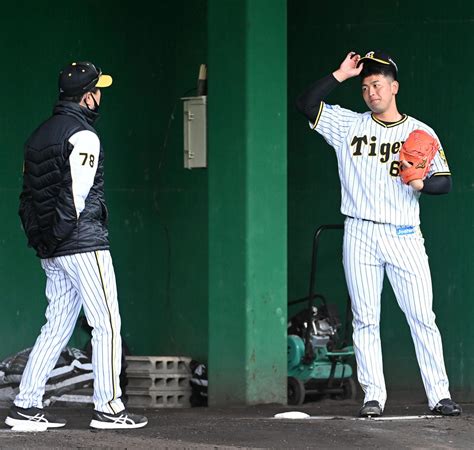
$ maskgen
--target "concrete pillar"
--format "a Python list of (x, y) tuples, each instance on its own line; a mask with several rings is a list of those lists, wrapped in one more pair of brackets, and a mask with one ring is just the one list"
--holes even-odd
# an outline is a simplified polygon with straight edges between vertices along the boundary
[(286, 403), (286, 381), (287, 359), (286, 338), (287, 302), (287, 79), (286, 0), (208, 0), (208, 55), (209, 77), (208, 114), (209, 230), (209, 404), (216, 406), (236, 404)]

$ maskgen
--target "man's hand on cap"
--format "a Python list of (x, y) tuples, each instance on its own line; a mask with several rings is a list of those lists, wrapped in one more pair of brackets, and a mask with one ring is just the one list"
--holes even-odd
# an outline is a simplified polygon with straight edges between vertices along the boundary
[(340, 82), (342, 82), (348, 79), (359, 75), (363, 68), (363, 63), (358, 66), (357, 68), (357, 64), (361, 58), (360, 54), (353, 52), (349, 52), (337, 70), (333, 72), (333, 76)]

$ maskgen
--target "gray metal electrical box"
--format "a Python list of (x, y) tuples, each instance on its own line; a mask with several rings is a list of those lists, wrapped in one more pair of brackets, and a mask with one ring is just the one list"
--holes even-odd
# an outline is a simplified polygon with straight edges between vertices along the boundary
[(207, 96), (197, 96), (195, 97), (186, 97), (182, 98), (183, 102), (184, 146), (184, 167), (188, 169), (199, 168), (203, 168), (207, 167)]

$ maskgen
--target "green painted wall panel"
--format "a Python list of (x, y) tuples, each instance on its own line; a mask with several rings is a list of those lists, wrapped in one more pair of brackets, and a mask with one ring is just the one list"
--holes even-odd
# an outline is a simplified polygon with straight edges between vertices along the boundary
[[(472, 64), (466, 53), (474, 44), (474, 5), (460, 1), (449, 2), (405, 1), (380, 3), (372, 0), (334, 4), (306, 1), (288, 2), (289, 105), (293, 103), (297, 95), (310, 83), (336, 69), (348, 51), (355, 50), (361, 52), (382, 48), (391, 54), (399, 66), (400, 91), (398, 97), (399, 109), (431, 125), (442, 140), (453, 175), (454, 189), (448, 196), (436, 197), (422, 196), (422, 227), (430, 260), (434, 291), (434, 307), (443, 339), (446, 363), (453, 391), (464, 391), (463, 399), (472, 398), (474, 361), (470, 349), (474, 343), (470, 320), (474, 312), (472, 279), (474, 239), (472, 232), (473, 213), (470, 207), (472, 192), (471, 169), (474, 158), (470, 148), (474, 112), (471, 107), (474, 95), (470, 86)], [(331, 149), (318, 134), (310, 132), (303, 117), (290, 107), (288, 116), (289, 166), (289, 296), (295, 298), (304, 296), (307, 289), (311, 234), (320, 223), (343, 222), (339, 212), (340, 190), (335, 157)], [(387, 282), (382, 297), (382, 337), (386, 378), (389, 388), (411, 389), (423, 393), (411, 338), (403, 315), (398, 307), (390, 287)], [(349, 80), (330, 95), (328, 101), (359, 111), (366, 111), (357, 80)], [(341, 298), (339, 279), (343, 267), (336, 267), (326, 272), (324, 293), (336, 300)], [(332, 257), (340, 260), (340, 243), (334, 242)]]
[[(245, 103), (241, 100), (246, 90), (245, 63), (245, 42), (240, 31), (245, 28), (245, 11), (237, 1), (228, 1), (225, 8), (216, 1), (210, 0), (208, 14), (209, 72), (218, 72), (219, 78), (209, 78), (209, 96), (221, 101), (210, 101), (208, 106), (209, 192), (209, 277), (213, 281), (209, 283), (209, 353), (210, 403), (214, 402), (212, 390), (218, 387), (221, 397), (227, 392), (226, 402), (246, 397), (246, 383), (241, 371), (246, 365), (246, 327), (245, 240), (246, 203), (245, 198), (245, 159), (242, 151), (245, 147), (245, 122), (241, 118), (245, 117)], [(219, 42), (222, 36), (226, 37), (224, 46)], [(223, 103), (228, 107), (222, 111)], [(232, 58), (228, 57), (231, 48)], [(228, 14), (225, 18), (224, 11)]]

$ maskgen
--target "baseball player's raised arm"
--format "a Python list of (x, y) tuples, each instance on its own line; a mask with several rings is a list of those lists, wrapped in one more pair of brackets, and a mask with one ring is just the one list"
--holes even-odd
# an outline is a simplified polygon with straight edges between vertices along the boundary
[(306, 116), (311, 123), (314, 123), (319, 114), (322, 101), (328, 96), (330, 92), (340, 84), (338, 80), (331, 74), (330, 74), (313, 84), (296, 99), (296, 106), (299, 111)]
[(69, 160), (72, 182), (72, 189), (74, 205), (76, 210), (77, 218), (85, 207), (85, 201), (93, 184), (97, 169), (100, 150), (100, 142), (98, 136), (94, 133), (88, 130), (82, 130), (70, 137), (69, 142), (73, 145), (73, 149), (70, 155)]
[(363, 67), (363, 63), (357, 68), (357, 64), (360, 59), (360, 55), (353, 52), (348, 53), (338, 69), (331, 74), (319, 80), (313, 84), (297, 98), (296, 103), (297, 109), (307, 117), (310, 122), (314, 123), (320, 114), (321, 102), (328, 96), (330, 92), (342, 82), (355, 76), (359, 75)]

